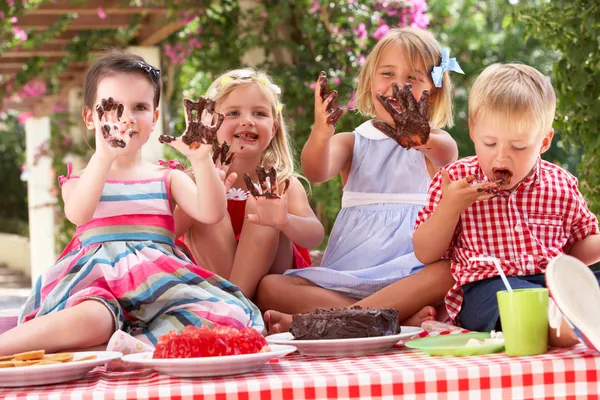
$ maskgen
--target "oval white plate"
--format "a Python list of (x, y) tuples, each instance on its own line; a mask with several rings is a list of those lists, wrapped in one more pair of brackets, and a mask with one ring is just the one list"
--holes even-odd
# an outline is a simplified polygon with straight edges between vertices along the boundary
[[(65, 382), (80, 379), (97, 366), (104, 364), (111, 360), (122, 358), (122, 353), (118, 352), (98, 351), (99, 352), (91, 351), (89, 352), (78, 352), (74, 353), (74, 361), (58, 364), (51, 364), (47, 365), (5, 368), (0, 368), (0, 387), (12, 387), (29, 386), (51, 384)], [(92, 355), (96, 355), (96, 359), (80, 361), (75, 360)]]
[(210, 377), (241, 374), (253, 371), (258, 369), (267, 363), (270, 359), (280, 358), (296, 351), (296, 347), (288, 345), (270, 345), (271, 351), (251, 354), (214, 357), (184, 358), (164, 359), (152, 359), (153, 353), (149, 352), (126, 355), (122, 359), (122, 361), (152, 369), (162, 374), (180, 377)]
[(407, 339), (424, 331), (418, 327), (401, 326), (401, 334), (394, 335), (363, 338), (341, 339), (307, 340), (295, 340), (292, 334), (288, 332), (286, 333), (274, 334), (266, 337), (267, 342), (274, 344), (287, 344), (296, 346), (301, 354), (309, 356), (357, 356), (382, 352), (387, 351), (402, 339)]

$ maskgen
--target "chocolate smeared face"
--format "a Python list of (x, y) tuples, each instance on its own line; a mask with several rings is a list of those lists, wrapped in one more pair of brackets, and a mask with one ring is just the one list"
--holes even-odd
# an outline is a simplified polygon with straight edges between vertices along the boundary
[[(215, 100), (201, 97), (197, 102), (192, 101), (188, 99), (184, 99), (184, 103), (186, 120), (186, 129), (181, 138), (182, 142), (187, 145), (192, 149), (198, 149), (202, 144), (209, 145), (213, 145), (217, 142), (216, 133), (224, 119), (224, 114), (215, 113)], [(162, 143), (169, 143), (177, 138), (167, 135), (161, 135), (158, 140)], [(202, 121), (202, 115), (205, 110), (207, 114), (211, 119), (211, 122)], [(211, 118), (215, 114), (217, 115), (217, 121), (213, 123)]]
[(392, 309), (363, 309), (358, 306), (346, 309), (318, 309), (314, 312), (294, 315), (290, 331), (296, 340), (340, 339), (385, 336), (399, 334), (401, 329), (399, 324), (397, 311)]
[(510, 170), (503, 168), (493, 168), (492, 170), (493, 176), (493, 180), (500, 186), (506, 185), (510, 184), (511, 179), (513, 175), (513, 174)]
[(429, 140), (430, 128), (428, 115), (429, 99), (430, 95), (428, 90), (423, 92), (419, 101), (416, 100), (412, 92), (412, 84), (406, 83), (401, 90), (397, 83), (393, 81), (392, 86), (392, 96), (386, 97), (382, 94), (377, 94), (377, 99), (383, 106), (394, 122), (394, 127), (383, 121), (374, 121), (373, 125), (404, 148), (409, 149), (413, 147), (424, 145)]
[(258, 185), (252, 181), (252, 179), (248, 173), (244, 173), (243, 179), (249, 191), (255, 198), (262, 197), (269, 199), (279, 199), (281, 195), (287, 192), (291, 181), (287, 178), (284, 182), (284, 189), (279, 193), (277, 180), (277, 176), (275, 168), (271, 166), (268, 170), (260, 166), (256, 166), (256, 172), (258, 177), (259, 183)]
[(319, 76), (320, 92), (320, 96), (324, 102), (329, 96), (334, 97), (333, 98), (327, 107), (327, 111), (329, 112), (329, 116), (327, 120), (327, 124), (335, 126), (338, 120), (343, 113), (343, 109), (341, 107), (335, 106), (334, 102), (337, 99), (338, 93), (336, 90), (331, 90), (328, 85), (326, 76), (325, 72), (321, 72)]

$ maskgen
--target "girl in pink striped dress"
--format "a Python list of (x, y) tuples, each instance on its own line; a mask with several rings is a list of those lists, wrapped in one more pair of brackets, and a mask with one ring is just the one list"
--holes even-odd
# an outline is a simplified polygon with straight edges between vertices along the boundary
[(88, 71), (85, 82), (83, 115), (87, 128), (95, 130), (96, 150), (85, 169), (79, 174), (62, 177), (62, 194), (67, 218), (77, 225), (77, 234), (56, 263), (40, 276), (20, 315), (19, 326), (0, 335), (0, 356), (37, 349), (53, 352), (68, 349), (90, 347), (106, 343), (116, 329), (121, 329), (152, 343), (171, 330), (180, 330), (187, 325), (197, 326), (218, 324), (242, 328), (252, 326), (262, 331), (263, 323), (259, 310), (231, 283), (192, 263), (174, 244), (174, 222), (172, 212), (176, 205), (198, 221), (209, 224), (222, 220), (226, 212), (224, 187), (210, 156), (210, 146), (204, 145), (192, 150), (178, 139), (170, 144), (187, 156), (194, 170), (196, 184), (182, 171), (159, 167), (142, 160), (141, 151), (157, 122), (160, 91), (160, 71), (149, 65), (140, 57), (125, 52), (111, 52), (98, 60)]

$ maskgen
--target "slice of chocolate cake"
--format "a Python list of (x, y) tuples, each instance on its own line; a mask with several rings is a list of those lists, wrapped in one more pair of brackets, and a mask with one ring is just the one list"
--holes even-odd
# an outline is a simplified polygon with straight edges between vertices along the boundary
[(319, 309), (310, 313), (293, 315), (293, 321), (290, 330), (295, 339), (300, 340), (337, 339), (375, 337), (400, 334), (400, 328), (397, 311), (392, 309), (366, 309), (356, 306), (348, 309)]

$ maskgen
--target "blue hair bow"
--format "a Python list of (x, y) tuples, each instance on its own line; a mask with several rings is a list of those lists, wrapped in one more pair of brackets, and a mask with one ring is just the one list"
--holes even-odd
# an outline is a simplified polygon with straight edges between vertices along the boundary
[(433, 67), (431, 74), (435, 87), (442, 87), (442, 80), (443, 74), (446, 70), (464, 74), (460, 66), (456, 60), (456, 58), (449, 58), (449, 48), (443, 48), (442, 53), (442, 59), (440, 65)]

